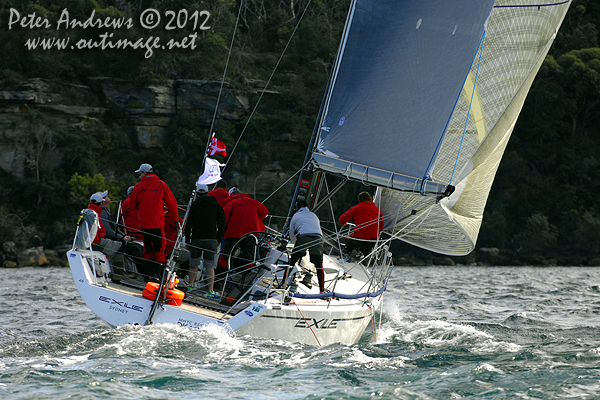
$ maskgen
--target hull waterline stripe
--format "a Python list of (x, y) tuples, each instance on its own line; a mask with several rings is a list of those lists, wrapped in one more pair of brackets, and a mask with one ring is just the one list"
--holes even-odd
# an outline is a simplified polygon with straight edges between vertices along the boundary
[[(278, 316), (270, 315), (263, 315), (260, 317), (265, 318), (277, 319), (288, 320), (296, 320), (299, 318), (297, 317)], [(360, 320), (364, 318), (364, 316), (359, 316), (361, 317), (345, 318), (341, 319), (336, 318), (335, 320), (341, 322), (346, 322), (351, 321)]]

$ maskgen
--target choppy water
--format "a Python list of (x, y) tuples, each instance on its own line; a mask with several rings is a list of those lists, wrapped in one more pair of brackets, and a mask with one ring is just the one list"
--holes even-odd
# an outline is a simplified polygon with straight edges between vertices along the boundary
[(320, 348), (301, 344), (230, 336), (215, 328), (193, 330), (172, 325), (110, 329), (87, 309), (78, 295), (68, 268), (0, 270), (0, 399), (122, 398), (133, 399), (367, 399), (374, 398), (415, 399), (555, 399), (559, 398), (600, 399), (600, 268), (407, 267), (396, 267), (383, 310), (382, 328), (375, 344), (371, 334), (365, 335), (357, 346), (335, 345)]

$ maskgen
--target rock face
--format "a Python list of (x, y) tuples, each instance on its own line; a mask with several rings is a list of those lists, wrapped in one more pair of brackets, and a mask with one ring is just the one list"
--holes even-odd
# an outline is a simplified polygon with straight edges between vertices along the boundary
[(66, 266), (66, 261), (64, 257), (64, 251), (60, 251), (45, 249), (42, 246), (32, 247), (22, 251), (21, 252), (17, 251), (17, 245), (13, 242), (4, 242), (0, 254), (1, 262), (0, 267), (11, 268), (33, 266), (37, 267), (42, 266)]
[[(239, 120), (251, 113), (249, 97), (261, 93), (266, 83), (261, 81), (249, 81), (247, 92), (231, 89), (229, 85), (217, 81), (195, 80), (165, 80), (160, 83), (140, 86), (131, 81), (105, 77), (89, 77), (83, 86), (37, 78), (30, 79), (10, 88), (0, 88), (0, 173), (9, 174), (18, 181), (24, 181), (31, 168), (39, 175), (39, 165), (50, 166), (59, 166), (65, 154), (55, 144), (54, 136), (61, 131), (73, 131), (85, 136), (88, 122), (99, 120), (118, 135), (120, 145), (136, 152), (145, 149), (159, 149), (165, 146), (169, 127), (173, 118), (183, 113), (194, 117), (199, 129), (209, 131), (215, 111), (215, 106), (219, 100), (218, 118), (233, 121)], [(267, 169), (256, 176), (241, 175), (235, 182), (239, 185), (245, 185), (243, 189), (262, 199), (291, 175), (277, 167)], [(28, 253), (10, 255), (2, 254), (1, 264), (20, 265), (41, 265), (49, 262), (40, 255), (33, 256), (34, 251), (28, 248)], [(266, 91), (265, 100), (276, 100), (279, 96), (278, 92)], [(291, 143), (297, 147), (297, 140), (275, 139), (273, 143)], [(10, 192), (10, 188), (0, 187), (0, 195)], [(49, 256), (51, 265), (55, 265), (55, 261)]]
[[(119, 134), (123, 142), (134, 148), (151, 148), (163, 146), (171, 119), (180, 112), (187, 112), (197, 117), (200, 126), (210, 127), (216, 103), (221, 89), (221, 83), (201, 80), (172, 80), (140, 87), (129, 81), (102, 77), (88, 78), (89, 85), (79, 85), (51, 82), (36, 78), (24, 82), (13, 90), (0, 91), (0, 168), (18, 178), (23, 178), (27, 154), (24, 140), (31, 137), (30, 142), (39, 143), (39, 134), (45, 135), (50, 138), (56, 132), (66, 129), (82, 130), (86, 121), (110, 116), (111, 127)], [(225, 119), (236, 120), (250, 111), (248, 94), (233, 90), (224, 83), (220, 99), (219, 117)], [(58, 163), (61, 154), (48, 143), (44, 151), (45, 157)], [(33, 110), (41, 120), (34, 128), (30, 121)]]
[(18, 254), (18, 267), (33, 266), (49, 266), (49, 261), (44, 252), (43, 247), (39, 246), (41, 247), (30, 248), (23, 251)]
[[(42, 139), (39, 135), (47, 138), (60, 129), (66, 129), (81, 128), (84, 121), (88, 119), (101, 117), (107, 110), (103, 107), (83, 107), (81, 100), (78, 105), (76, 100), (91, 96), (91, 89), (85, 86), (66, 84), (53, 84), (41, 79), (30, 79), (11, 91), (0, 91), (0, 168), (19, 178), (24, 177), (24, 168), (28, 154), (28, 147), (25, 143), (30, 138), (29, 143), (38, 142)], [(36, 111), (39, 121), (38, 126), (34, 128), (32, 122), (28, 122), (27, 116), (32, 116), (31, 111)], [(46, 154), (51, 159), (56, 159), (56, 155)]]
[(0, 254), (0, 258), (2, 262), (1, 265), (8, 268), (13, 268), (18, 266), (17, 261), (17, 251), (15, 242), (4, 242), (2, 246), (2, 251)]

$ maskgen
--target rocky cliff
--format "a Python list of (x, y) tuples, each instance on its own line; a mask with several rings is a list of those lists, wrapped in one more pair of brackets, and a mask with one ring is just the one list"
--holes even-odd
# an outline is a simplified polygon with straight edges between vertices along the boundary
[[(183, 111), (195, 116), (200, 126), (210, 127), (215, 107), (221, 86), (221, 82), (193, 80), (174, 80), (139, 87), (130, 81), (101, 77), (88, 78), (89, 85), (80, 85), (52, 82), (37, 78), (28, 80), (12, 90), (0, 91), (0, 168), (17, 177), (23, 177), (28, 155), (22, 139), (34, 135), (38, 144), (43, 138), (61, 130), (83, 130), (85, 120), (110, 118), (111, 127), (119, 136), (123, 144), (137, 148), (161, 147), (164, 143), (169, 123), (174, 116)], [(241, 93), (224, 84), (220, 100), (219, 118), (237, 120), (250, 112), (248, 96), (254, 93)], [(41, 133), (26, 121), (32, 110), (38, 111), (43, 118), (45, 130)], [(59, 159), (59, 152), (52, 155), (51, 145), (43, 149), (49, 159)]]

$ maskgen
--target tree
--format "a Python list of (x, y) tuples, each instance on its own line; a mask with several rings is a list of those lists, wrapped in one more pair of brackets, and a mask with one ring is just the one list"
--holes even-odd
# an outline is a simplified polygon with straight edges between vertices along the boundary
[(20, 156), (24, 158), (25, 162), (33, 167), (36, 181), (40, 182), (40, 169), (45, 151), (55, 149), (56, 145), (54, 141), (54, 133), (48, 121), (48, 118), (38, 110), (30, 110), (24, 115), (22, 123), (17, 122), (16, 126), (23, 125), (21, 129), (22, 134), (18, 135), (16, 140), (18, 149)]
[(522, 253), (528, 256), (545, 255), (545, 253), (553, 250), (557, 243), (558, 231), (554, 225), (550, 224), (546, 216), (538, 213), (531, 216), (527, 221), (525, 229), (516, 236), (516, 239), (522, 247)]

